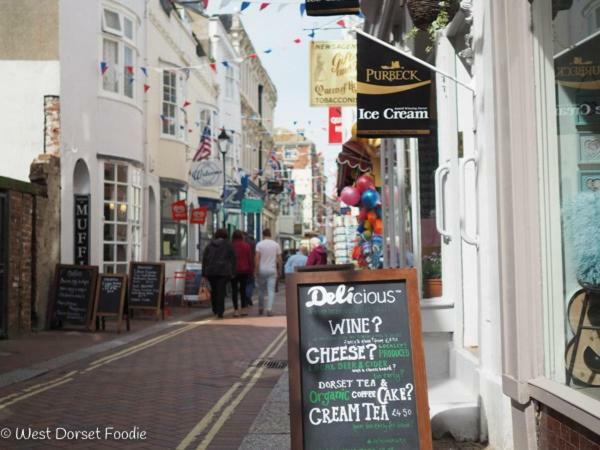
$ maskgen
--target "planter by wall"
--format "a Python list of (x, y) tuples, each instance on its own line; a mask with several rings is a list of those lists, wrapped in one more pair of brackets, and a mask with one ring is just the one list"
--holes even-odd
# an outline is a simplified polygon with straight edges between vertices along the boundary
[(438, 278), (431, 278), (423, 280), (423, 294), (424, 298), (433, 298), (442, 297), (443, 291), (442, 280)]

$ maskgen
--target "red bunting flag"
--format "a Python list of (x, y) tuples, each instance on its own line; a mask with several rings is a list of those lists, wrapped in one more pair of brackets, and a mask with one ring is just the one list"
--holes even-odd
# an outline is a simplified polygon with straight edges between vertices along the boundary
[(191, 104), (192, 103), (186, 100), (183, 105), (184, 108), (190, 106)]
[(270, 3), (268, 2), (264, 2), (260, 4), (260, 6), (259, 10), (261, 11), (268, 7)]
[(337, 24), (341, 27), (346, 28), (345, 20), (341, 19), (336, 22), (336, 24)]
[(130, 65), (126, 66), (125, 65), (128, 74), (133, 75), (134, 73), (134, 67)]
[(257, 58), (257, 54), (255, 53), (251, 54), (248, 56), (248, 57), (252, 59), (256, 59)]
[(205, 9), (207, 9), (208, 8), (209, 0), (202, 0), (204, 8)]
[(144, 93), (148, 92), (149, 88), (150, 90), (150, 85), (146, 84), (144, 84)]
[(294, 43), (298, 44), (301, 43), (301, 39), (300, 38), (296, 38), (294, 41)]
[(217, 64), (215, 63), (210, 63), (209, 65), (212, 70), (216, 73), (217, 71)]

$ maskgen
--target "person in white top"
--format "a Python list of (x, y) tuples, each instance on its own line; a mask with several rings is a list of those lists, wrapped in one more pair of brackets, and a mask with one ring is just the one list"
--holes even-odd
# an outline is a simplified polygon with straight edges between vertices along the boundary
[(267, 291), (267, 303), (266, 307), (268, 316), (272, 316), (272, 309), (274, 301), (277, 277), (282, 265), (281, 248), (278, 243), (271, 238), (271, 232), (268, 228), (263, 230), (263, 239), (256, 245), (255, 264), (255, 276), (258, 286), (259, 315), (262, 315), (264, 310), (265, 290)]

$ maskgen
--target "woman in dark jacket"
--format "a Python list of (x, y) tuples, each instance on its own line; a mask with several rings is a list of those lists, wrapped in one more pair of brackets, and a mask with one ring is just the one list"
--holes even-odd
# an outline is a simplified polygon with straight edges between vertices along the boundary
[(209, 280), (211, 291), (211, 300), (213, 312), (218, 318), (222, 319), (225, 307), (225, 296), (227, 283), (232, 279), (236, 272), (236, 259), (234, 250), (232, 245), (229, 241), (226, 229), (219, 229), (215, 234), (213, 239), (206, 247), (203, 255), (202, 266), (202, 275)]
[(238, 317), (239, 313), (238, 306), (238, 293), (240, 294), (241, 300), (241, 315), (246, 317), (249, 304), (247, 294), (247, 285), (249, 278), (253, 272), (253, 266), (254, 264), (251, 245), (244, 240), (243, 234), (240, 230), (236, 230), (233, 234), (233, 239), (232, 243), (236, 257), (237, 266), (235, 276), (232, 281), (232, 298), (235, 311), (233, 316)]

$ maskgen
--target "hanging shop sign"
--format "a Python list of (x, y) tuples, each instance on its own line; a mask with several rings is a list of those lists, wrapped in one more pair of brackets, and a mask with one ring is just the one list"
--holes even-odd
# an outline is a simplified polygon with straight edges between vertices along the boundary
[(324, 16), (337, 15), (358, 14), (360, 11), (359, 0), (306, 0), (306, 11), (308, 16)]
[(431, 450), (432, 446), (416, 270), (383, 269), (374, 271), (343, 270), (293, 273), (286, 283), (287, 298), (288, 348), (290, 371), (290, 412), (292, 449), (398, 448)]
[(357, 90), (358, 128), (357, 133), (359, 137), (417, 137), (430, 134), (433, 115), (431, 97), (432, 71), (423, 65), (385, 47), (366, 36), (358, 33), (358, 55)]
[(185, 200), (180, 200), (172, 203), (171, 205), (172, 221), (187, 221), (187, 205)]
[(342, 111), (341, 107), (329, 107), (329, 144), (342, 144)]
[(209, 160), (203, 160), (201, 161), (193, 161), (191, 165), (190, 174), (190, 185), (195, 188), (200, 189), (220, 187), (223, 182), (223, 169), (221, 164), (217, 161)]
[(206, 222), (207, 217), (209, 208), (207, 207), (198, 207), (200, 208), (196, 208), (192, 209), (190, 222), (193, 224), (197, 224), (204, 225)]
[(76, 265), (89, 265), (89, 244), (90, 222), (89, 218), (90, 198), (90, 194), (82, 195), (74, 194), (74, 261)]
[(339, 106), (356, 106), (356, 64), (357, 60), (356, 53), (357, 49), (355, 40), (342, 40), (338, 41), (311, 41), (310, 64), (311, 69), (310, 86), (310, 103), (312, 107)]

